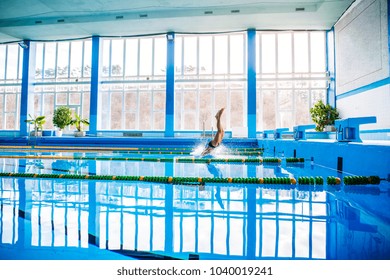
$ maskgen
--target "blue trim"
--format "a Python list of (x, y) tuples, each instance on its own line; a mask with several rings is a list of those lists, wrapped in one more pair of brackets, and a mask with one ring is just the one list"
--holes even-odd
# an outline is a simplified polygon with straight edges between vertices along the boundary
[(375, 89), (380, 87), (385, 86), (390, 84), (390, 77), (388, 77), (386, 78), (372, 83), (355, 89), (341, 94), (337, 96), (336, 97), (337, 100), (352, 96), (363, 92)]
[(361, 130), (360, 133), (386, 133), (390, 132), (390, 129), (377, 129), (373, 130)]
[[(167, 61), (166, 84), (166, 105), (165, 128), (165, 137), (174, 137), (174, 75), (175, 75), (174, 71), (175, 63), (174, 59), (175, 53), (175, 47), (174, 43), (175, 33), (167, 33)], [(168, 40), (168, 35), (173, 35), (173, 40)]]
[[(101, 146), (114, 148), (117, 147), (194, 147), (202, 143), (202, 139), (198, 137), (185, 138), (183, 137), (176, 138), (146, 137), (81, 137), (67, 136), (57, 137), (49, 136), (47, 137), (34, 137), (34, 146), (59, 146), (68, 145), (78, 147), (88, 146), (95, 147), (99, 147)], [(258, 139), (228, 139), (223, 140), (223, 145), (230, 148), (245, 147), (257, 147)], [(31, 141), (26, 137), (0, 137), (0, 147), (3, 145), (13, 145), (18, 146), (27, 145), (31, 145)]]
[(336, 74), (335, 49), (335, 37), (334, 39), (335, 34), (334, 29), (333, 26), (331, 30), (326, 32), (326, 68), (329, 74), (330, 78), (330, 83), (327, 92), (326, 102), (333, 107), (336, 107), (336, 80), (335, 82)]
[(92, 55), (91, 60), (92, 58), (91, 65), (92, 69), (91, 70), (91, 81), (90, 104), (90, 118), (89, 133), (96, 135), (97, 131), (98, 109), (98, 104), (99, 82), (99, 67), (100, 45), (100, 37), (96, 36), (92, 36)]
[(20, 136), (28, 136), (28, 124), (24, 121), (28, 119), (29, 107), (29, 92), (33, 93), (32, 82), (34, 81), (35, 71), (35, 44), (31, 44), (30, 40), (23, 40), (27, 44), (27, 48), (23, 49), (23, 67), (22, 72), (21, 93), (20, 116)]
[(248, 105), (247, 109), (248, 109), (247, 115), (248, 121), (247, 119), (248, 125), (248, 138), (256, 138), (256, 108), (257, 104), (256, 99), (256, 30), (252, 29), (247, 31), (247, 41), (248, 46), (247, 61), (248, 65), (247, 74), (247, 99)]

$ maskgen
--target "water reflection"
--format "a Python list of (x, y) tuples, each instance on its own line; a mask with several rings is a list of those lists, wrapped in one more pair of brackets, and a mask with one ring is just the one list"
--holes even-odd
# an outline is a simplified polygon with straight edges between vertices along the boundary
[[(131, 256), (148, 259), (175, 258), (188, 259), (189, 255), (205, 259), (386, 259), (390, 257), (389, 243), (390, 225), (384, 220), (369, 214), (352, 203), (346, 193), (291, 189), (267, 188), (252, 186), (244, 187), (212, 186), (206, 185), (202, 190), (195, 186), (176, 186), (160, 184), (54, 180), (1, 178), (0, 259), (7, 259), (11, 255), (30, 259), (23, 252), (33, 249), (40, 259), (44, 253), (49, 258), (54, 251), (58, 255), (66, 249), (73, 249), (73, 259), (83, 255), (86, 248), (94, 248), (103, 251), (114, 251), (118, 257)], [(359, 194), (366, 201), (389, 201), (388, 195)], [(87, 257), (92, 259), (97, 256), (95, 251)]]
[[(207, 259), (390, 259), (390, 198), (387, 192), (365, 192), (364, 186), (354, 193), (344, 189), (327, 191), (323, 186), (309, 187), (238, 185), (169, 185), (154, 183), (21, 178), (17, 179), (2, 177), (0, 181), (0, 259), (51, 259), (55, 258), (72, 259), (105, 259), (134, 257), (144, 259), (194, 258)], [(270, 165), (240, 164), (195, 164), (164, 162), (84, 161), (2, 159), (2, 172), (15, 172), (96, 174), (162, 176), (236, 177), (310, 176), (310, 171), (320, 176), (320, 170), (315, 167)]]

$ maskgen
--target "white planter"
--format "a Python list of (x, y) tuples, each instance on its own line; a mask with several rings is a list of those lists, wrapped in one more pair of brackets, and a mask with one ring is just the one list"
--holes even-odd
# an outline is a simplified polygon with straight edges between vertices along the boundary
[(331, 132), (336, 131), (335, 127), (332, 125), (326, 125), (324, 129), (324, 131), (329, 132)]
[(56, 130), (55, 132), (55, 136), (62, 137), (63, 133), (63, 131), (61, 130)]
[(75, 133), (75, 137), (84, 137), (86, 134), (86, 132), (84, 131), (76, 131)]
[(30, 134), (30, 136), (39, 137), (43, 136), (42, 135), (42, 131), (31, 131)]

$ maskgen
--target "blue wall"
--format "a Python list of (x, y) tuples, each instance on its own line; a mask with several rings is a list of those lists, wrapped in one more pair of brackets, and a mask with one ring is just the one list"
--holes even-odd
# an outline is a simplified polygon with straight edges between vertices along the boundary
[(370, 145), (359, 143), (315, 141), (275, 140), (259, 140), (258, 142), (260, 147), (264, 147), (268, 151), (275, 151), (276, 155), (283, 153), (285, 157), (294, 157), (294, 149), (298, 158), (313, 159), (315, 164), (322, 165), (329, 168), (337, 170), (338, 166), (338, 157), (342, 158), (342, 170), (345, 172), (363, 176), (377, 175), (386, 179), (390, 176), (390, 146)]

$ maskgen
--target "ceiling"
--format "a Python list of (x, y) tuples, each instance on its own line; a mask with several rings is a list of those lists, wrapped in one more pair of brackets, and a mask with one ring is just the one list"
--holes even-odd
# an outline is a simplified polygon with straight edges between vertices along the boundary
[(222, 32), (252, 29), (263, 30), (329, 30), (337, 21), (354, 0), (302, 0), (298, 1), (290, 0), (219, 0), (0, 0), (0, 43), (18, 41), (26, 39), (35, 40), (56, 40), (89, 37), (93, 35), (108, 36), (124, 36), (165, 33), (171, 31), (182, 33)]

